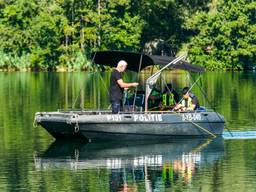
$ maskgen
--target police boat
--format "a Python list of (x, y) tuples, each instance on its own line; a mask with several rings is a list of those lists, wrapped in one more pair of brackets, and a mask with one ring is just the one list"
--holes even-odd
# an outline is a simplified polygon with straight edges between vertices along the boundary
[[(44, 127), (55, 139), (86, 139), (90, 141), (109, 140), (137, 140), (164, 139), (200, 137), (216, 137), (222, 134), (225, 123), (224, 117), (220, 114), (212, 110), (198, 110), (182, 112), (178, 112), (173, 110), (161, 111), (148, 110), (148, 104), (150, 95), (158, 79), (163, 71), (167, 69), (169, 70), (176, 69), (185, 70), (191, 72), (203, 73), (206, 70), (200, 66), (193, 65), (187, 62), (184, 55), (176, 57), (161, 56), (119, 51), (102, 51), (93, 53), (93, 61), (96, 66), (106, 66), (115, 67), (119, 60), (125, 60), (128, 64), (127, 69), (138, 73), (143, 69), (149, 66), (160, 66), (159, 70), (147, 78), (145, 85), (145, 94), (143, 94), (143, 106), (138, 110), (133, 106), (131, 110), (121, 112), (114, 114), (109, 110), (60, 110), (53, 112), (37, 112), (35, 115), (35, 124)], [(135, 93), (134, 98), (137, 98)]]

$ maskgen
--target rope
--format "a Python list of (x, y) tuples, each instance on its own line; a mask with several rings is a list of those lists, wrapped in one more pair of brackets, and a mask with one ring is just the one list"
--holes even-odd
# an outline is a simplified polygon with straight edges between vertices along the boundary
[(204, 131), (210, 135), (214, 137), (212, 138), (214, 138), (218, 137), (211, 132), (199, 125), (191, 121), (187, 120), (187, 121), (191, 123), (197, 127)]
[[(195, 82), (197, 84), (200, 90), (207, 102), (214, 111), (215, 111), (215, 107), (212, 106), (208, 98), (206, 97), (206, 93), (205, 92), (202, 88), (202, 87), (198, 85), (198, 84), (194, 79), (190, 73), (190, 76), (194, 83)], [(226, 128), (231, 136), (233, 137), (233, 135), (230, 130), (226, 127)], [(216, 113), (219, 119), (221, 120), (221, 119), (218, 113)], [(209, 123), (209, 120), (208, 121)]]
[[(207, 102), (207, 104), (209, 104), (211, 108), (215, 111), (215, 107), (212, 106), (211, 103), (206, 95), (205, 91), (203, 90), (201, 86), (197, 83), (196, 83), (200, 90)], [(190, 76), (193, 82), (195, 82), (195, 81), (192, 75), (190, 73)], [(200, 80), (201, 82), (201, 77)]]
[[(209, 131), (205, 128), (190, 120), (186, 119), (184, 120), (186, 121), (193, 124), (195, 126), (199, 128), (210, 135), (214, 138), (218, 137), (217, 136), (211, 132)], [(173, 113), (178, 115), (181, 116), (181, 114), (174, 111), (168, 111), (170, 112), (166, 111), (164, 113)], [(163, 113), (164, 112), (162, 111), (153, 111), (155, 112), (159, 112)]]
[(194, 149), (193, 148), (192, 152), (197, 152), (201, 151), (201, 150), (209, 145), (213, 140), (214, 139), (207, 139), (206, 141), (198, 146)]
[[(82, 89), (84, 86), (84, 80), (81, 85), (78, 93), (75, 99), (75, 100), (72, 105), (72, 108), (75, 108), (75, 105), (77, 101), (79, 96), (80, 96)], [(91, 72), (87, 75), (93, 74), (96, 72)]]
[[(84, 86), (84, 82), (83, 82), (80, 87), (79, 92), (76, 98), (75, 99), (74, 103), (72, 104), (72, 108), (75, 108), (75, 105), (77, 101), (80, 94), (81, 94), (82, 88)], [(96, 74), (96, 72), (99, 72), (99, 68), (98, 67), (95, 63), (94, 61), (96, 54), (96, 53), (95, 51), (92, 61), (92, 65), (93, 63), (96, 67), (96, 71), (91, 72), (87, 75), (94, 74)], [(99, 75), (100, 79), (103, 83), (105, 89), (107, 90), (109, 96), (109, 92), (103, 79), (101, 75)]]
[[(189, 89), (188, 92), (192, 89), (197, 82), (201, 77), (200, 75), (199, 77), (192, 85)], [(182, 97), (180, 100), (176, 105), (182, 103), (180, 102), (184, 99)], [(174, 112), (175, 107), (174, 109), (173, 107), (172, 111)]]
[[(225, 127), (228, 131), (231, 136), (234, 137), (232, 133), (228, 127)], [(221, 119), (220, 115), (217, 113), (218, 118)]]
[[(201, 126), (194, 122), (187, 119), (184, 120), (187, 121), (191, 123), (195, 126), (199, 128), (210, 135), (214, 138), (218, 137), (217, 136), (211, 132), (209, 131), (205, 128)], [(181, 116), (182, 115), (176, 112), (173, 112), (176, 114)]]

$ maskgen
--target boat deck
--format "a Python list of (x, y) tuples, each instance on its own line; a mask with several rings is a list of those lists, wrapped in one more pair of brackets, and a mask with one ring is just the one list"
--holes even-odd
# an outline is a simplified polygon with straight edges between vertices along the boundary
[[(111, 114), (112, 116), (112, 111), (110, 110), (90, 110), (72, 109), (60, 109), (55, 113), (70, 114), (87, 115), (98, 115)], [(118, 113), (119, 115), (122, 114), (157, 114), (177, 114), (182, 113), (180, 114), (187, 113), (195, 113), (208, 112), (212, 112), (215, 110), (208, 109), (203, 111), (202, 110), (188, 111), (181, 112), (173, 111), (146, 111), (148, 112), (142, 111), (123, 111)]]

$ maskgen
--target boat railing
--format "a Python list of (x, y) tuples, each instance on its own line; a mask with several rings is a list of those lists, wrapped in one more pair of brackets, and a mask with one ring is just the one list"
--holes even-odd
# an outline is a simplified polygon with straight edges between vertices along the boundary
[(83, 113), (96, 114), (101, 114), (112, 113), (111, 110), (89, 110), (79, 109), (69, 108), (67, 109), (58, 109), (58, 112), (65, 113), (78, 113), (85, 114)]
[[(215, 110), (211, 109), (205, 109), (207, 110), (202, 110), (186, 111), (182, 112), (172, 111), (146, 111), (122, 111), (117, 114), (120, 114), (126, 115), (137, 114), (168, 114), (185, 113), (195, 113), (208, 112), (212, 112)], [(74, 109), (58, 109), (58, 112), (61, 113), (66, 113), (68, 114), (73, 113), (81, 115), (97, 115), (112, 114), (111, 110), (92, 110)]]

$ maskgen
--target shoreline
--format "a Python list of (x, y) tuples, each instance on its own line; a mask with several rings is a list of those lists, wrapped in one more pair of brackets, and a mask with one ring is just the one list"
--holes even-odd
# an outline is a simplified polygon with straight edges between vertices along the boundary
[[(95, 71), (92, 67), (88, 69), (70, 69), (67, 67), (57, 67), (57, 68), (52, 70), (46, 69), (40, 69), (24, 68), (20, 69), (14, 68), (0, 68), (0, 72), (33, 72), (31, 73), (38, 72), (59, 72), (57, 73), (66, 72), (86, 72)], [(206, 70), (206, 72), (256, 72), (256, 66), (254, 66), (249, 68), (241, 70), (234, 70), (230, 69), (224, 70), (216, 70), (210, 71), (212, 70)], [(112, 69), (113, 68), (108, 68), (103, 71), (111, 71)], [(151, 68), (147, 68), (149, 69), (145, 69), (142, 71), (151, 71)]]

